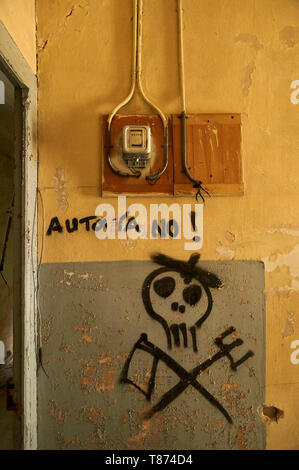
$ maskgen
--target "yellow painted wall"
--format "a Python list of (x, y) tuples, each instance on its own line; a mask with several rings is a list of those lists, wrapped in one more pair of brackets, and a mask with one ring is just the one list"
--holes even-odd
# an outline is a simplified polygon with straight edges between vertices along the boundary
[(0, 5), (0, 19), (4, 24), (30, 66), (34, 73), (36, 69), (36, 33), (35, 4), (35, 0), (1, 0)]
[[(299, 103), (291, 101), (291, 83), (299, 78), (298, 58), (299, 50), (299, 2), (295, 0), (184, 0), (186, 94), (188, 113), (234, 112), (242, 114), (242, 143), (245, 195), (240, 197), (215, 197), (207, 200), (204, 212), (204, 243), (201, 252), (202, 259), (243, 259), (264, 260), (266, 270), (266, 403), (284, 410), (284, 418), (267, 424), (267, 449), (299, 449), (299, 402), (299, 365), (290, 363), (291, 342), (299, 338), (299, 250), (299, 132)], [(100, 198), (102, 150), (100, 116), (107, 113), (128, 94), (130, 86), (131, 44), (131, 0), (37, 0), (39, 93), (39, 184), (44, 202), (46, 227), (52, 217), (58, 216), (61, 222), (68, 218), (93, 215), (97, 205), (104, 201)], [(176, 24), (176, 0), (144, 0), (144, 86), (149, 95), (167, 114), (180, 112)], [(147, 259), (154, 250), (186, 260), (191, 252), (184, 251), (184, 240), (101, 241), (81, 227), (78, 232), (57, 234), (45, 238), (43, 262), (90, 261), (126, 259)], [(154, 202), (194, 203), (194, 198), (157, 198), (137, 199), (147, 206)], [(116, 206), (116, 200), (106, 199), (111, 203)]]

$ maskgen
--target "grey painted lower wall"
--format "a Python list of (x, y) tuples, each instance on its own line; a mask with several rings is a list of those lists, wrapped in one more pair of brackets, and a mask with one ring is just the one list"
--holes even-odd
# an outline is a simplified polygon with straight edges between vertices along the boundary
[[(264, 403), (265, 367), (264, 304), (264, 268), (262, 263), (253, 261), (204, 261), (197, 264), (201, 271), (187, 263), (162, 266), (153, 262), (126, 261), (124, 262), (45, 264), (41, 267), (40, 290), (44, 370), (40, 367), (38, 373), (38, 448), (46, 449), (263, 449), (265, 445), (265, 428), (258, 412)], [(187, 334), (183, 336), (184, 326), (179, 331), (180, 346), (175, 345), (176, 327), (169, 325), (185, 325)]]

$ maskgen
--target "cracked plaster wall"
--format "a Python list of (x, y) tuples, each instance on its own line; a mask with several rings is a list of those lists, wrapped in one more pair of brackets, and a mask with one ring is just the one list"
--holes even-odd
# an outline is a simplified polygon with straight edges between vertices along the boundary
[(34, 73), (36, 70), (36, 28), (35, 5), (35, 0), (1, 0), (0, 5), (0, 19), (4, 24), (30, 66)]

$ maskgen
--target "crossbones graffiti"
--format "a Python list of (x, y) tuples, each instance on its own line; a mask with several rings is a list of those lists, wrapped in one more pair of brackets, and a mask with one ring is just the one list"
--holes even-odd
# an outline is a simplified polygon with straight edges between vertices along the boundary
[[(150, 273), (144, 281), (142, 289), (142, 298), (147, 313), (163, 327), (166, 336), (167, 346), (170, 351), (174, 346), (187, 348), (190, 344), (189, 337), (190, 337), (194, 353), (198, 353), (197, 340), (197, 331), (208, 318), (212, 310), (213, 302), (210, 288), (218, 288), (222, 285), (220, 280), (216, 275), (197, 266), (198, 254), (192, 254), (188, 262), (180, 261), (159, 254), (152, 257), (155, 262), (163, 266)], [(178, 376), (179, 380), (176, 385), (167, 391), (154, 406), (143, 415), (144, 419), (150, 419), (154, 414), (163, 410), (190, 386), (194, 388), (214, 406), (221, 412), (228, 422), (232, 424), (232, 418), (219, 401), (204, 387), (197, 380), (200, 374), (224, 357), (228, 359), (231, 370), (236, 371), (240, 365), (255, 354), (250, 350), (236, 361), (232, 356), (231, 351), (243, 344), (243, 339), (235, 339), (230, 343), (224, 343), (225, 338), (234, 333), (236, 328), (230, 327), (213, 340), (219, 351), (189, 371), (188, 371), (167, 353), (148, 340), (148, 335), (143, 332), (128, 356), (121, 373), (120, 382), (132, 385), (150, 401), (154, 390), (156, 373), (159, 361), (163, 363)], [(152, 356), (152, 365), (149, 380), (145, 391), (130, 378), (130, 365), (134, 354), (138, 349)], [(157, 311), (153, 298), (155, 295), (169, 301), (166, 308), (173, 313), (185, 316), (191, 312), (193, 321), (188, 322), (173, 323), (167, 316)], [(182, 289), (177, 290), (178, 274), (183, 283)], [(200, 309), (200, 304), (204, 299), (203, 305)], [(180, 338), (180, 333), (182, 337), (182, 345)]]

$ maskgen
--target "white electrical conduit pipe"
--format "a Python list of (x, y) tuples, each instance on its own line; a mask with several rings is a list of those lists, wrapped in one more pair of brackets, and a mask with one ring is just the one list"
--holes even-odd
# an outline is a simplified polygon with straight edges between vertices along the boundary
[(156, 110), (163, 124), (164, 132), (164, 162), (162, 166), (155, 175), (147, 176), (145, 180), (157, 180), (163, 173), (167, 167), (168, 161), (168, 119), (159, 107), (152, 102), (145, 94), (142, 84), (142, 35), (143, 13), (143, 0), (133, 0), (134, 5), (133, 24), (133, 40), (132, 63), (132, 79), (130, 92), (126, 98), (119, 104), (115, 107), (109, 116), (107, 122), (107, 158), (109, 166), (112, 171), (120, 176), (129, 177), (127, 176), (139, 177), (141, 174), (140, 170), (134, 173), (125, 173), (115, 168), (112, 164), (110, 154), (111, 143), (110, 142), (110, 134), (111, 124), (114, 117), (119, 110), (131, 101), (136, 89), (136, 84), (139, 91), (145, 102), (154, 109)]
[(184, 172), (190, 181), (194, 184), (193, 188), (197, 188), (196, 199), (198, 201), (198, 194), (204, 202), (206, 202), (201, 192), (202, 191), (209, 195), (208, 191), (205, 190), (202, 185), (202, 181), (197, 180), (192, 177), (186, 163), (186, 121), (188, 118), (186, 111), (185, 81), (184, 60), (184, 49), (183, 26), (183, 0), (178, 0), (178, 27), (179, 49), (179, 59), (180, 81), (180, 93), (182, 102), (182, 106), (183, 110), (180, 116), (181, 122), (181, 137), (182, 159), (182, 164)]
[(183, 0), (178, 0), (178, 28), (179, 50), (179, 59), (180, 81), (180, 91), (182, 103), (182, 110), (185, 114), (186, 113), (186, 109), (185, 86), (185, 82), (184, 59), (184, 52), (183, 25)]

